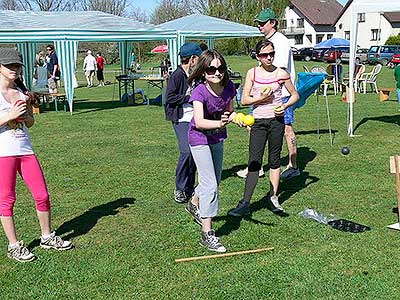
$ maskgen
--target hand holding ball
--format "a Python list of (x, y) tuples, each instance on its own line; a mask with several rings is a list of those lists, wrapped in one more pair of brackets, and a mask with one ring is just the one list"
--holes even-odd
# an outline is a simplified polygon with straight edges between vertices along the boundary
[(242, 113), (237, 113), (234, 118), (234, 121), (237, 123), (243, 122), (243, 119), (245, 115)]

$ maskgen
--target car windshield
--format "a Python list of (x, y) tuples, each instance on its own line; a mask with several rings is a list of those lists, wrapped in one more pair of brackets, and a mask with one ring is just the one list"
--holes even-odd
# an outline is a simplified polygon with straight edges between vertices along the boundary
[(369, 49), (368, 53), (369, 52), (375, 53), (378, 52), (378, 46), (373, 46)]

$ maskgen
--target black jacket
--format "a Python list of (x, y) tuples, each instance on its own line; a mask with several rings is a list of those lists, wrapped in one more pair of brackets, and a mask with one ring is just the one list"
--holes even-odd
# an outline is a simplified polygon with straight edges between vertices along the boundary
[(177, 122), (183, 115), (183, 109), (182, 107), (184, 103), (188, 103), (190, 96), (186, 94), (188, 87), (188, 78), (182, 66), (178, 66), (178, 68), (174, 71), (169, 79), (166, 91), (166, 101), (165, 105), (166, 119), (173, 122)]

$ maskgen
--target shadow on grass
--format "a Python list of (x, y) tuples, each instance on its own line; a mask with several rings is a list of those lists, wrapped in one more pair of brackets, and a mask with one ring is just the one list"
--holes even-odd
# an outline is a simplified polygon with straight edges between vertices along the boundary
[[(304, 171), (308, 163), (315, 159), (317, 155), (315, 151), (311, 151), (309, 147), (300, 147), (298, 150), (298, 158), (297, 162), (300, 169), (302, 171), (300, 175), (289, 180), (283, 181), (280, 183), (279, 190), (279, 202), (282, 203), (290, 198), (294, 194), (310, 185), (319, 181), (319, 178), (314, 176), (310, 176), (309, 172)], [(267, 223), (256, 220), (250, 217), (238, 218), (227, 215), (225, 216), (219, 216), (212, 219), (217, 222), (222, 220), (226, 222), (216, 232), (218, 236), (228, 235), (235, 230), (239, 229), (242, 218), (243, 219), (258, 225), (274, 226), (274, 223)], [(269, 200), (268, 194), (257, 201), (251, 203), (251, 209), (252, 213), (265, 208), (269, 210), (279, 217), (287, 217), (290, 215), (283, 211), (274, 211), (274, 208)], [(287, 163), (289, 157), (286, 157), (281, 160)], [(230, 170), (238, 167), (235, 167)]]
[[(119, 199), (103, 204), (93, 207), (89, 209), (82, 214), (70, 220), (63, 223), (56, 231), (57, 235), (62, 236), (64, 240), (69, 240), (87, 233), (94, 227), (101, 218), (112, 215), (117, 215), (120, 208), (128, 208), (132, 204), (134, 204), (135, 200), (134, 198), (119, 198)], [(40, 240), (36, 239), (30, 243), (28, 247), (31, 249), (35, 247), (39, 246)]]
[(370, 117), (364, 118), (355, 126), (354, 131), (354, 132), (360, 127), (369, 121), (375, 121), (389, 123), (393, 124), (400, 125), (400, 116), (398, 115), (390, 115), (392, 116), (388, 116)]
[[(315, 130), (296, 131), (296, 135), (305, 135), (314, 134), (318, 134), (318, 132), (315, 128)], [(320, 129), (319, 132), (319, 134), (329, 134), (329, 130), (327, 129)], [(334, 136), (338, 131), (339, 130), (332, 129), (331, 131)]]

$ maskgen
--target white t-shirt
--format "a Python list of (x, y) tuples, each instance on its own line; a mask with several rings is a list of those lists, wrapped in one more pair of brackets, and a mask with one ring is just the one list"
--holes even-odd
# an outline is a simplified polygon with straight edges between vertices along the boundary
[(97, 66), (97, 63), (95, 57), (92, 55), (87, 55), (84, 60), (84, 69), (85, 71), (89, 71), (96, 70)]
[[(291, 80), (294, 86), (295, 83), (296, 75), (294, 63), (293, 56), (289, 42), (289, 41), (283, 34), (279, 32), (275, 32), (272, 37), (268, 38), (274, 45), (275, 55), (273, 63), (276, 67), (285, 68), (290, 75)], [(284, 86), (282, 86), (282, 96), (285, 97), (289, 96), (290, 94)]]
[[(7, 122), (0, 127), (0, 157), (12, 156), (27, 155), (34, 154), (30, 140), (27, 128), (25, 123), (17, 123), (16, 128), (11, 128)], [(4, 96), (0, 92), (0, 115), (8, 113), (11, 107), (11, 104), (5, 100)], [(20, 96), (22, 100), (26, 101), (26, 96), (21, 92), (19, 92)]]

